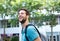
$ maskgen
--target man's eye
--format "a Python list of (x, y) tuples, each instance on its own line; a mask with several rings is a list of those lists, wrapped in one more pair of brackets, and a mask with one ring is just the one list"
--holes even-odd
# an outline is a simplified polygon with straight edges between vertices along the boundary
[(23, 13), (18, 13), (21, 14), (25, 14)]
[(25, 13), (20, 13), (23, 14)]

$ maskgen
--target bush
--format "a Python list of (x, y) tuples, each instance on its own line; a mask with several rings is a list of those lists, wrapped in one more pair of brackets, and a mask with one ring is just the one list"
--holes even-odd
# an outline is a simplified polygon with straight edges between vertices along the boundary
[(11, 41), (19, 41), (19, 36), (13, 36), (11, 39)]

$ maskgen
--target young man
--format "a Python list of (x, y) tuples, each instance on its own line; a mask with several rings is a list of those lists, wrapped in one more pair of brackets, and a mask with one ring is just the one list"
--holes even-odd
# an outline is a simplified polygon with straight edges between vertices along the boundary
[[(25, 29), (28, 24), (29, 24), (29, 20), (28, 19), (30, 14), (29, 13), (26, 9), (21, 9), (18, 11), (18, 15), (19, 21), (22, 25), (22, 41), (27, 41), (26, 37), (25, 36)], [(40, 39), (39, 35), (34, 27), (35, 26), (28, 26), (27, 32), (27, 36), (29, 40), (30, 41), (41, 41), (41, 37)]]

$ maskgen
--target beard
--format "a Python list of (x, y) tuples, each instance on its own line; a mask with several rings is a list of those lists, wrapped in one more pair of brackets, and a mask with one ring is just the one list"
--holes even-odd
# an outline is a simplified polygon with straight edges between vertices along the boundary
[(21, 24), (24, 24), (26, 21), (26, 19), (22, 19), (24, 20), (20, 21)]

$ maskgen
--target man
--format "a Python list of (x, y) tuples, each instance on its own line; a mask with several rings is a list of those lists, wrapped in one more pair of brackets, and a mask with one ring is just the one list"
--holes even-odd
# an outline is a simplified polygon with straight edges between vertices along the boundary
[[(18, 15), (19, 21), (22, 25), (22, 41), (27, 41), (26, 37), (25, 36), (25, 29), (28, 24), (29, 24), (29, 20), (27, 19), (29, 19), (29, 15), (30, 15), (28, 11), (25, 9), (21, 9), (18, 11)], [(27, 36), (29, 40), (30, 41), (41, 41), (40, 37), (39, 36), (39, 35), (34, 27), (35, 26), (29, 26), (27, 30)]]

